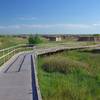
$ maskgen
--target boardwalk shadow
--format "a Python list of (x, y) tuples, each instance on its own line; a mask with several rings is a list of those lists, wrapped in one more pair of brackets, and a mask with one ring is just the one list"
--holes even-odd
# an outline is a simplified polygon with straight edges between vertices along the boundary
[(91, 53), (95, 53), (96, 55), (96, 53), (99, 54), (100, 54), (100, 49), (96, 49), (98, 50), (77, 50), (80, 52), (84, 52)]

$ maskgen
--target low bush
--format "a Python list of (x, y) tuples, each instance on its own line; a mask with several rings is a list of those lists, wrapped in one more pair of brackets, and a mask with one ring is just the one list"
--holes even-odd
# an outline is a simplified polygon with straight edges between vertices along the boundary
[(44, 62), (42, 66), (43, 69), (48, 72), (58, 72), (66, 74), (70, 72), (72, 72), (77, 69), (82, 68), (87, 69), (88, 68), (88, 64), (83, 63), (81, 62), (66, 58), (67, 57), (57, 56), (49, 56), (51, 57), (46, 57), (44, 58)]
[(48, 41), (48, 40), (41, 36), (37, 34), (36, 35), (32, 36), (34, 35), (30, 35), (28, 39), (28, 43), (31, 44), (36, 44), (47, 43)]

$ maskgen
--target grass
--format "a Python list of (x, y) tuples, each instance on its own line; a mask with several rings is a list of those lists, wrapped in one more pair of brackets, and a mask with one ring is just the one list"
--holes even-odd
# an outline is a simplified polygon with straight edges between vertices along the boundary
[[(7, 48), (13, 46), (19, 45), (20, 44), (24, 44), (28, 43), (28, 40), (25, 38), (16, 37), (12, 36), (1, 36), (0, 39), (0, 49)], [(13, 53), (8, 56), (2, 59), (0, 59), (0, 66), (10, 58), (12, 57), (14, 53)], [(24, 49), (20, 49), (15, 52), (16, 53), (20, 52), (21, 51), (26, 51), (26, 49), (27, 48), (22, 48)], [(5, 54), (9, 53), (11, 51), (6, 50), (4, 53)], [(3, 56), (3, 53), (4, 52), (0, 52), (0, 57)], [(27, 49), (27, 50), (31, 50), (32, 49)], [(11, 50), (13, 50), (12, 48)]]
[(11, 46), (15, 46), (15, 45), (28, 43), (27, 39), (17, 37), (9, 36), (3, 36), (1, 37), (0, 38), (0, 49), (6, 48)]
[(47, 72), (59, 72), (65, 74), (72, 72), (77, 69), (81, 68), (88, 69), (88, 64), (82, 63), (81, 62), (70, 59), (67, 58), (62, 56), (57, 55), (55, 56), (56, 55), (44, 58), (44, 62), (42, 66), (43, 69)]
[[(84, 45), (88, 45), (99, 44), (100, 42), (81, 42), (74, 40), (70, 40), (68, 39), (60, 41), (49, 41), (43, 38), (40, 39), (44, 42), (39, 44), (36, 46), (40, 48), (48, 47), (46, 48), (51, 47), (55, 46), (53, 47), (62, 45), (69, 46), (77, 46), (82, 45), (80, 46)], [(1, 36), (0, 39), (0, 49), (6, 48), (12, 46), (20, 44), (23, 44), (28, 43), (28, 39), (27, 38), (23, 38), (11, 36)]]
[(38, 48), (46, 48), (58, 46), (66, 46), (70, 47), (83, 46), (87, 46), (91, 45), (100, 44), (100, 42), (86, 42), (72, 41), (50, 41), (50, 42), (38, 44), (37, 47)]
[[(57, 54), (51, 55), (49, 58), (48, 56), (40, 57), (38, 59), (38, 73), (39, 83), (43, 100), (100, 100), (100, 53), (96, 53), (79, 51), (66, 51), (68, 52), (64, 52)], [(73, 66), (74, 68), (74, 70), (70, 68)], [(62, 72), (61, 70), (64, 68), (64, 70)], [(67, 69), (67, 73), (64, 73), (66, 72)], [(58, 69), (56, 68), (59, 67)], [(66, 59), (66, 63), (65, 61)], [(72, 64), (71, 62), (72, 60)], [(69, 68), (69, 72), (68, 70)]]

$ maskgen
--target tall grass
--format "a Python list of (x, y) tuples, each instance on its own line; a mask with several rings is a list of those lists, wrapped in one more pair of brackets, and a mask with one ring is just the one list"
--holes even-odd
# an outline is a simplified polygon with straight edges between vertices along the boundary
[(20, 44), (24, 44), (28, 43), (28, 42), (27, 38), (22, 38), (10, 36), (3, 36), (1, 37), (0, 38), (0, 49), (6, 48)]
[(48, 72), (60, 72), (66, 74), (70, 72), (72, 72), (77, 69), (82, 68), (87, 69), (89, 67), (88, 64), (83, 63), (75, 60), (69, 59), (65, 57), (57, 55), (56, 56), (52, 56), (44, 58), (44, 62), (42, 66), (43, 69)]
[[(38, 73), (39, 83), (43, 99), (44, 100), (100, 100), (100, 54), (98, 53), (94, 53), (75, 51), (68, 51), (70, 52), (65, 52), (53, 55), (54, 56), (39, 57), (38, 61)], [(66, 67), (64, 66), (67, 65)]]

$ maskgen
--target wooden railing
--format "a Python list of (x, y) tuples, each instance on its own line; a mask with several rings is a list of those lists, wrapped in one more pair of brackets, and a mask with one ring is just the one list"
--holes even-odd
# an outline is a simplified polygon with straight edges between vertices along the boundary
[[(32, 44), (22, 44), (14, 46), (4, 49), (0, 50), (0, 66), (3, 64), (10, 58), (15, 54), (19, 52), (29, 50), (33, 50), (33, 47), (36, 47)], [(73, 46), (72, 47), (64, 46), (60, 46), (49, 48), (44, 48), (46, 49), (42, 48), (41, 49), (37, 47), (35, 48), (36, 52), (39, 52), (37, 54), (39, 55), (44, 54), (50, 52), (48, 53), (53, 52), (54, 52), (62, 50), (78, 49), (83, 49), (88, 48), (93, 49), (100, 48), (100, 44), (96, 45), (84, 46), (75, 46), (77, 47)]]
[(69, 46), (59, 46), (47, 48), (43, 48), (39, 49), (37, 48), (35, 49), (35, 53), (38, 55), (49, 54), (47, 53), (52, 53), (65, 50), (72, 50), (81, 49), (94, 50), (99, 49), (100, 51), (100, 44), (96, 45), (92, 45), (86, 46), (71, 46), (73, 47)]
[(14, 46), (8, 48), (2, 49), (0, 51), (0, 66), (3, 64), (10, 58), (15, 54), (19, 52), (28, 50), (32, 50), (34, 45), (32, 44), (22, 44)]

